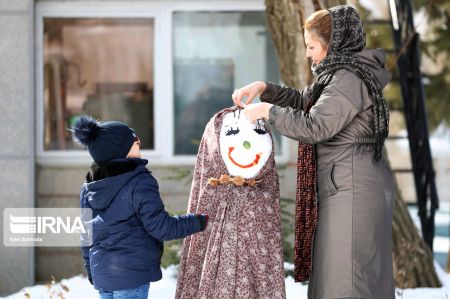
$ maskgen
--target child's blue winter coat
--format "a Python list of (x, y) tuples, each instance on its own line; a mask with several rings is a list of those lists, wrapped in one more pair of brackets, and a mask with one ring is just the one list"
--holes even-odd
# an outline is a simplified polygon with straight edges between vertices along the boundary
[(81, 188), (80, 203), (82, 208), (91, 208), (93, 212), (93, 241), (92, 246), (82, 248), (86, 270), (96, 289), (104, 291), (110, 291), (133, 288), (162, 278), (160, 263), (163, 246), (162, 241), (185, 237), (201, 230), (201, 224), (198, 216), (192, 214), (173, 217), (169, 216), (165, 209), (160, 197), (157, 181), (146, 168), (147, 161), (140, 159), (122, 159), (138, 164), (135, 169), (118, 175), (110, 176), (91, 182), (85, 182)]

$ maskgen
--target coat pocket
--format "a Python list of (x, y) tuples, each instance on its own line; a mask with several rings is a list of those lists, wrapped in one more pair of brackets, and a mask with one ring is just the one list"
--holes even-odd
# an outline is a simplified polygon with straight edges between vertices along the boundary
[(334, 176), (334, 169), (335, 165), (334, 162), (330, 162), (323, 170), (321, 170), (318, 178), (319, 180), (318, 185), (319, 183), (319, 198), (327, 197), (332, 196), (336, 194), (338, 190), (334, 181), (333, 174)]

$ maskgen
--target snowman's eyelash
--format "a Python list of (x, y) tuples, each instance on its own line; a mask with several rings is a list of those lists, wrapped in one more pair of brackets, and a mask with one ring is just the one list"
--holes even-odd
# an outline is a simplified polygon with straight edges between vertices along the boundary
[(257, 133), (262, 135), (267, 133), (267, 131), (261, 128), (261, 125), (258, 119), (257, 121), (256, 128), (253, 130)]
[[(238, 117), (237, 118), (240, 119), (240, 117), (241, 109), (238, 109)], [(233, 112), (234, 118), (236, 118), (236, 116), (235, 112), (237, 111), (235, 109)]]
[(240, 131), (238, 127), (237, 126), (235, 131), (232, 127), (230, 127), (232, 128), (225, 132), (226, 137), (227, 136), (229, 136), (238, 134)]
[[(240, 131), (238, 127), (236, 127), (235, 131), (232, 126), (231, 127), (227, 132), (226, 130), (225, 134), (226, 136), (237, 135)], [(234, 111), (233, 112), (233, 116), (235, 119), (237, 119), (235, 118), (240, 119), (240, 117), (241, 109), (238, 109), (238, 114), (236, 118), (236, 110)]]
[(259, 128), (257, 128), (253, 130), (255, 131), (255, 132), (259, 134), (265, 134), (268, 132), (264, 130)]

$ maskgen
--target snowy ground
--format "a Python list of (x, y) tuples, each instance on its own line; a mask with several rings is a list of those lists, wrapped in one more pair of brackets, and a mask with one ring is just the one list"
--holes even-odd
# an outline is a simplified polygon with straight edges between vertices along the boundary
[[(396, 290), (396, 299), (446, 299), (450, 298), (450, 275), (444, 272), (443, 267), (445, 267), (450, 241), (449, 237), (450, 209), (448, 202), (442, 202), (440, 208), (435, 217), (436, 225), (436, 236), (434, 242), (435, 262), (435, 266), (437, 273), (441, 280), (443, 287), (433, 289), (427, 288)], [(64, 279), (59, 283), (54, 284), (50, 289), (44, 285), (39, 285), (27, 287), (20, 291), (5, 298), (11, 299), (26, 298), (61, 298), (57, 296), (58, 292), (62, 292), (64, 299), (98, 299), (97, 291), (93, 288), (85, 277), (80, 275), (68, 279)], [(176, 285), (176, 266), (171, 266), (163, 270), (163, 280), (151, 284), (149, 298), (154, 299), (170, 299), (174, 298)], [(293, 278), (289, 276), (285, 279), (286, 285), (287, 299), (307, 299), (307, 286), (294, 282)], [(414, 207), (410, 207), (410, 212), (416, 225), (420, 225), (417, 215), (417, 209)], [(291, 264), (285, 264), (285, 268), (289, 269), (293, 267)], [(31, 297), (26, 297), (27, 293)], [(64, 290), (66, 286), (68, 289)]]
[[(441, 280), (443, 287), (434, 289), (429, 288), (396, 290), (396, 299), (448, 299), (450, 296), (450, 274), (445, 273), (442, 267), (446, 265), (446, 260), (449, 247), (449, 226), (450, 208), (449, 204), (444, 202), (440, 208), (436, 215), (436, 237), (434, 242), (435, 260), (435, 266), (437, 273)], [(67, 279), (62, 280), (61, 283), (68, 288), (68, 292), (64, 291), (64, 287), (57, 283), (49, 290), (48, 286), (40, 285), (25, 288), (17, 293), (6, 297), (7, 299), (26, 298), (26, 292), (31, 296), (28, 298), (49, 298), (52, 290), (55, 294), (52, 298), (58, 298), (56, 295), (60, 290), (66, 299), (97, 299), (98, 295), (86, 278), (80, 275)], [(171, 266), (163, 270), (163, 280), (151, 284), (149, 298), (154, 299), (169, 299), (174, 298), (176, 285), (176, 266)], [(289, 276), (285, 279), (286, 285), (287, 299), (307, 299), (307, 286), (294, 282), (293, 278)], [(418, 224), (417, 209), (410, 206), (410, 211), (417, 226)], [(293, 265), (285, 264), (285, 268), (290, 269)]]
[[(397, 290), (396, 295), (396, 299), (448, 299), (450, 292), (450, 275), (444, 272), (440, 266), (436, 262), (436, 268), (444, 286), (445, 287), (433, 289), (428, 288), (414, 289)], [(83, 299), (98, 298), (98, 294), (89, 283), (87, 279), (81, 275), (65, 279), (60, 282), (68, 288), (68, 293), (61, 288), (65, 299)], [(176, 281), (175, 277), (176, 271), (176, 266), (171, 266), (163, 270), (163, 280), (151, 284), (150, 289), (150, 294), (149, 298), (154, 299), (167, 299), (174, 298), (175, 293)], [(11, 295), (5, 298), (11, 299), (26, 298), (26, 292), (31, 296), (28, 298), (51, 298), (49, 292), (48, 287), (40, 285), (26, 288), (15, 294)], [(289, 276), (286, 280), (287, 299), (307, 299), (307, 286), (294, 282), (293, 278)], [(55, 284), (52, 289), (57, 290), (59, 284)]]

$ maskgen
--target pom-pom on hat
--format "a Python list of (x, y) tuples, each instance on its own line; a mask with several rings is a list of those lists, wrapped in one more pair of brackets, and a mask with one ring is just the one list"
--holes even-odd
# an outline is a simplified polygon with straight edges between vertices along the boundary
[(113, 159), (125, 158), (129, 152), (135, 140), (136, 136), (135, 131), (124, 123), (116, 121), (99, 122), (90, 116), (86, 115), (81, 116), (77, 117), (71, 128), (72, 136), (75, 141), (85, 146), (88, 150), (95, 162), (106, 162)]

